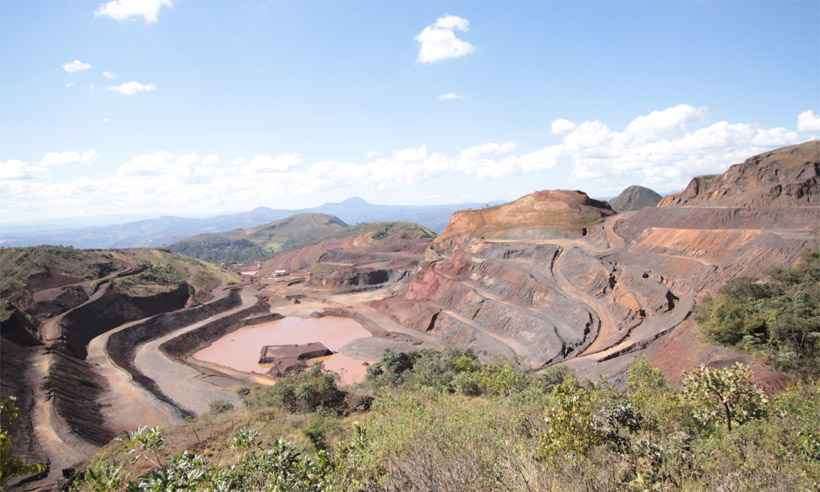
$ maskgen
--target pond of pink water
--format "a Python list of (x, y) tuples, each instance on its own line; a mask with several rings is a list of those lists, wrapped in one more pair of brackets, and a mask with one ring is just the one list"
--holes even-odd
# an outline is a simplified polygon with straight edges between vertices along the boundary
[[(335, 317), (311, 318), (287, 317), (276, 321), (244, 327), (215, 341), (209, 346), (194, 354), (195, 359), (223, 366), (243, 372), (265, 374), (271, 365), (258, 363), (261, 349), (264, 345), (302, 344), (313, 342), (320, 342), (336, 353), (342, 346), (353, 340), (371, 336), (359, 323), (349, 318)], [(334, 354), (322, 360), (325, 368), (340, 375), (341, 383), (348, 384), (363, 380), (366, 373), (366, 368), (361, 361), (339, 354)]]

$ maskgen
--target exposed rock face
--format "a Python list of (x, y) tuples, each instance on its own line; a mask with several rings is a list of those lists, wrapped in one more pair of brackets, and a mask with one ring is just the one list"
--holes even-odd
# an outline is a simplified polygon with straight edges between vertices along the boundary
[(278, 270), (293, 272), (309, 269), (308, 285), (318, 288), (355, 290), (373, 288), (397, 281), (405, 277), (417, 267), (425, 250), (435, 236), (434, 232), (415, 224), (395, 222), (357, 225), (346, 236), (330, 239), (311, 245), (277, 254), (261, 266), (261, 277), (268, 278)]
[(694, 178), (683, 192), (666, 197), (658, 205), (662, 207), (684, 206), (689, 207), (730, 207), (769, 208), (811, 206), (820, 205), (820, 141), (814, 140), (802, 144), (779, 149), (755, 156), (740, 164), (733, 165), (723, 174), (716, 176), (705, 176)]
[(663, 197), (651, 189), (640, 186), (634, 185), (626, 188), (615, 198), (609, 201), (612, 208), (618, 212), (633, 211), (648, 207), (655, 207)]
[[(764, 208), (696, 207), (647, 207), (621, 214), (579, 192), (547, 191), (529, 195), (504, 206), (455, 213), (448, 227), (427, 249), (424, 261), (395, 295), (372, 303), (374, 307), (402, 325), (441, 340), (444, 345), (473, 350), (481, 359), (510, 359), (529, 369), (536, 369), (559, 363), (568, 365), (580, 375), (595, 379), (602, 376), (616, 383), (623, 382), (629, 363), (643, 353), (674, 378), (701, 364), (720, 364), (733, 359), (754, 363), (749, 355), (699, 342), (691, 315), (696, 302), (734, 277), (764, 274), (769, 268), (792, 264), (806, 248), (816, 247), (820, 207)], [(700, 197), (715, 184), (700, 177), (678, 196)], [(806, 148), (781, 151), (797, 160), (805, 160)], [(770, 370), (760, 367), (756, 373), (773, 381)], [(781, 158), (781, 177), (791, 167)], [(810, 185), (816, 176), (804, 170)], [(774, 153), (765, 158), (771, 169)]]
[[(508, 204), (484, 209), (463, 211), (454, 214), (447, 228), (431, 245), (426, 254), (426, 260), (397, 296), (373, 304), (403, 325), (437, 337), (448, 345), (471, 349), (484, 359), (501, 358), (518, 361), (523, 367), (538, 368), (580, 352), (587, 346), (599, 328), (600, 318), (564, 290), (563, 268), (578, 261), (585, 262), (585, 255), (565, 254), (577, 243), (589, 243), (592, 249), (606, 249), (600, 224), (602, 219), (615, 214), (607, 204), (593, 200), (580, 191), (538, 191)], [(593, 264), (578, 274), (597, 288), (608, 289), (608, 271)]]

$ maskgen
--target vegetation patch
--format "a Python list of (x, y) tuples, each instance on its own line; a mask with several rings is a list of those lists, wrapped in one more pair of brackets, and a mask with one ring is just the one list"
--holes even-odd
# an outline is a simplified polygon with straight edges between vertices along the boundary
[(747, 278), (735, 279), (722, 288), (717, 295), (704, 301), (697, 314), (697, 320), (702, 331), (712, 341), (756, 353), (764, 354), (778, 368), (817, 377), (820, 366), (820, 268), (820, 250), (806, 254), (795, 268), (773, 270), (765, 280), (755, 280)]
[[(703, 368), (688, 374), (679, 388), (667, 384), (660, 372), (641, 359), (630, 368), (626, 388), (619, 390), (602, 383), (583, 383), (563, 368), (539, 374), (524, 373), (511, 366), (481, 364), (471, 352), (422, 352), (415, 354), (389, 353), (369, 371), (367, 383), (343, 393), (331, 378), (317, 369), (287, 378), (273, 387), (242, 390), (245, 407), (203, 417), (181, 427), (157, 433), (144, 430), (106, 448), (74, 483), (75, 489), (212, 490), (660, 490), (672, 489), (776, 490), (815, 490), (820, 480), (820, 388), (814, 383), (803, 383), (769, 399), (754, 385), (747, 367)], [(352, 396), (371, 398), (361, 412), (353, 413)]]

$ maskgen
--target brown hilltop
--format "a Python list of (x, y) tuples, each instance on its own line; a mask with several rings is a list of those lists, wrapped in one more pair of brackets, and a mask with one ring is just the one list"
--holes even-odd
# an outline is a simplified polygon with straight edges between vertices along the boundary
[(591, 199), (587, 194), (581, 191), (557, 190), (546, 190), (532, 193), (509, 203), (487, 208), (460, 211), (453, 214), (447, 227), (432, 245), (439, 247), (456, 243), (462, 243), (470, 238), (493, 239), (544, 239), (554, 237), (577, 237), (585, 235), (588, 226), (614, 213), (607, 203)]
[(745, 162), (732, 165), (725, 173), (715, 176), (702, 176), (694, 178), (682, 192), (664, 198), (657, 206), (664, 207), (684, 206), (694, 207), (782, 208), (787, 207), (820, 205), (820, 141), (814, 140), (802, 144), (781, 148), (749, 158)]

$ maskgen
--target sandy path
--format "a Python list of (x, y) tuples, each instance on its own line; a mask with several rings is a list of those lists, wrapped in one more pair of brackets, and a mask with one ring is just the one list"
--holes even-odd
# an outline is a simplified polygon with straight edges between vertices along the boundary
[(140, 346), (135, 355), (135, 366), (145, 375), (154, 380), (162, 392), (183, 408), (197, 415), (207, 413), (212, 402), (222, 400), (238, 404), (239, 400), (236, 390), (241, 386), (240, 382), (228, 377), (206, 374), (165, 354), (159, 349), (160, 345), (173, 338), (196, 329), (217, 319), (225, 317), (252, 306), (258, 302), (255, 291), (245, 288), (240, 292), (241, 302), (239, 306), (215, 316), (182, 328)]
[(142, 425), (154, 426), (181, 423), (178, 413), (167, 404), (158, 400), (147, 390), (132, 380), (131, 375), (112, 361), (106, 349), (110, 336), (145, 320), (138, 320), (121, 326), (92, 339), (88, 346), (88, 354), (87, 361), (94, 366), (95, 371), (105, 380), (106, 390), (98, 400), (103, 406), (102, 413), (109, 428), (116, 432), (130, 431)]
[(617, 333), (617, 323), (611, 315), (609, 311), (602, 301), (576, 287), (563, 273), (561, 267), (566, 250), (563, 251), (559, 250), (553, 266), (553, 274), (559, 288), (568, 296), (587, 306), (590, 311), (593, 312), (600, 322), (600, 327), (593, 341), (579, 355), (604, 348)]

